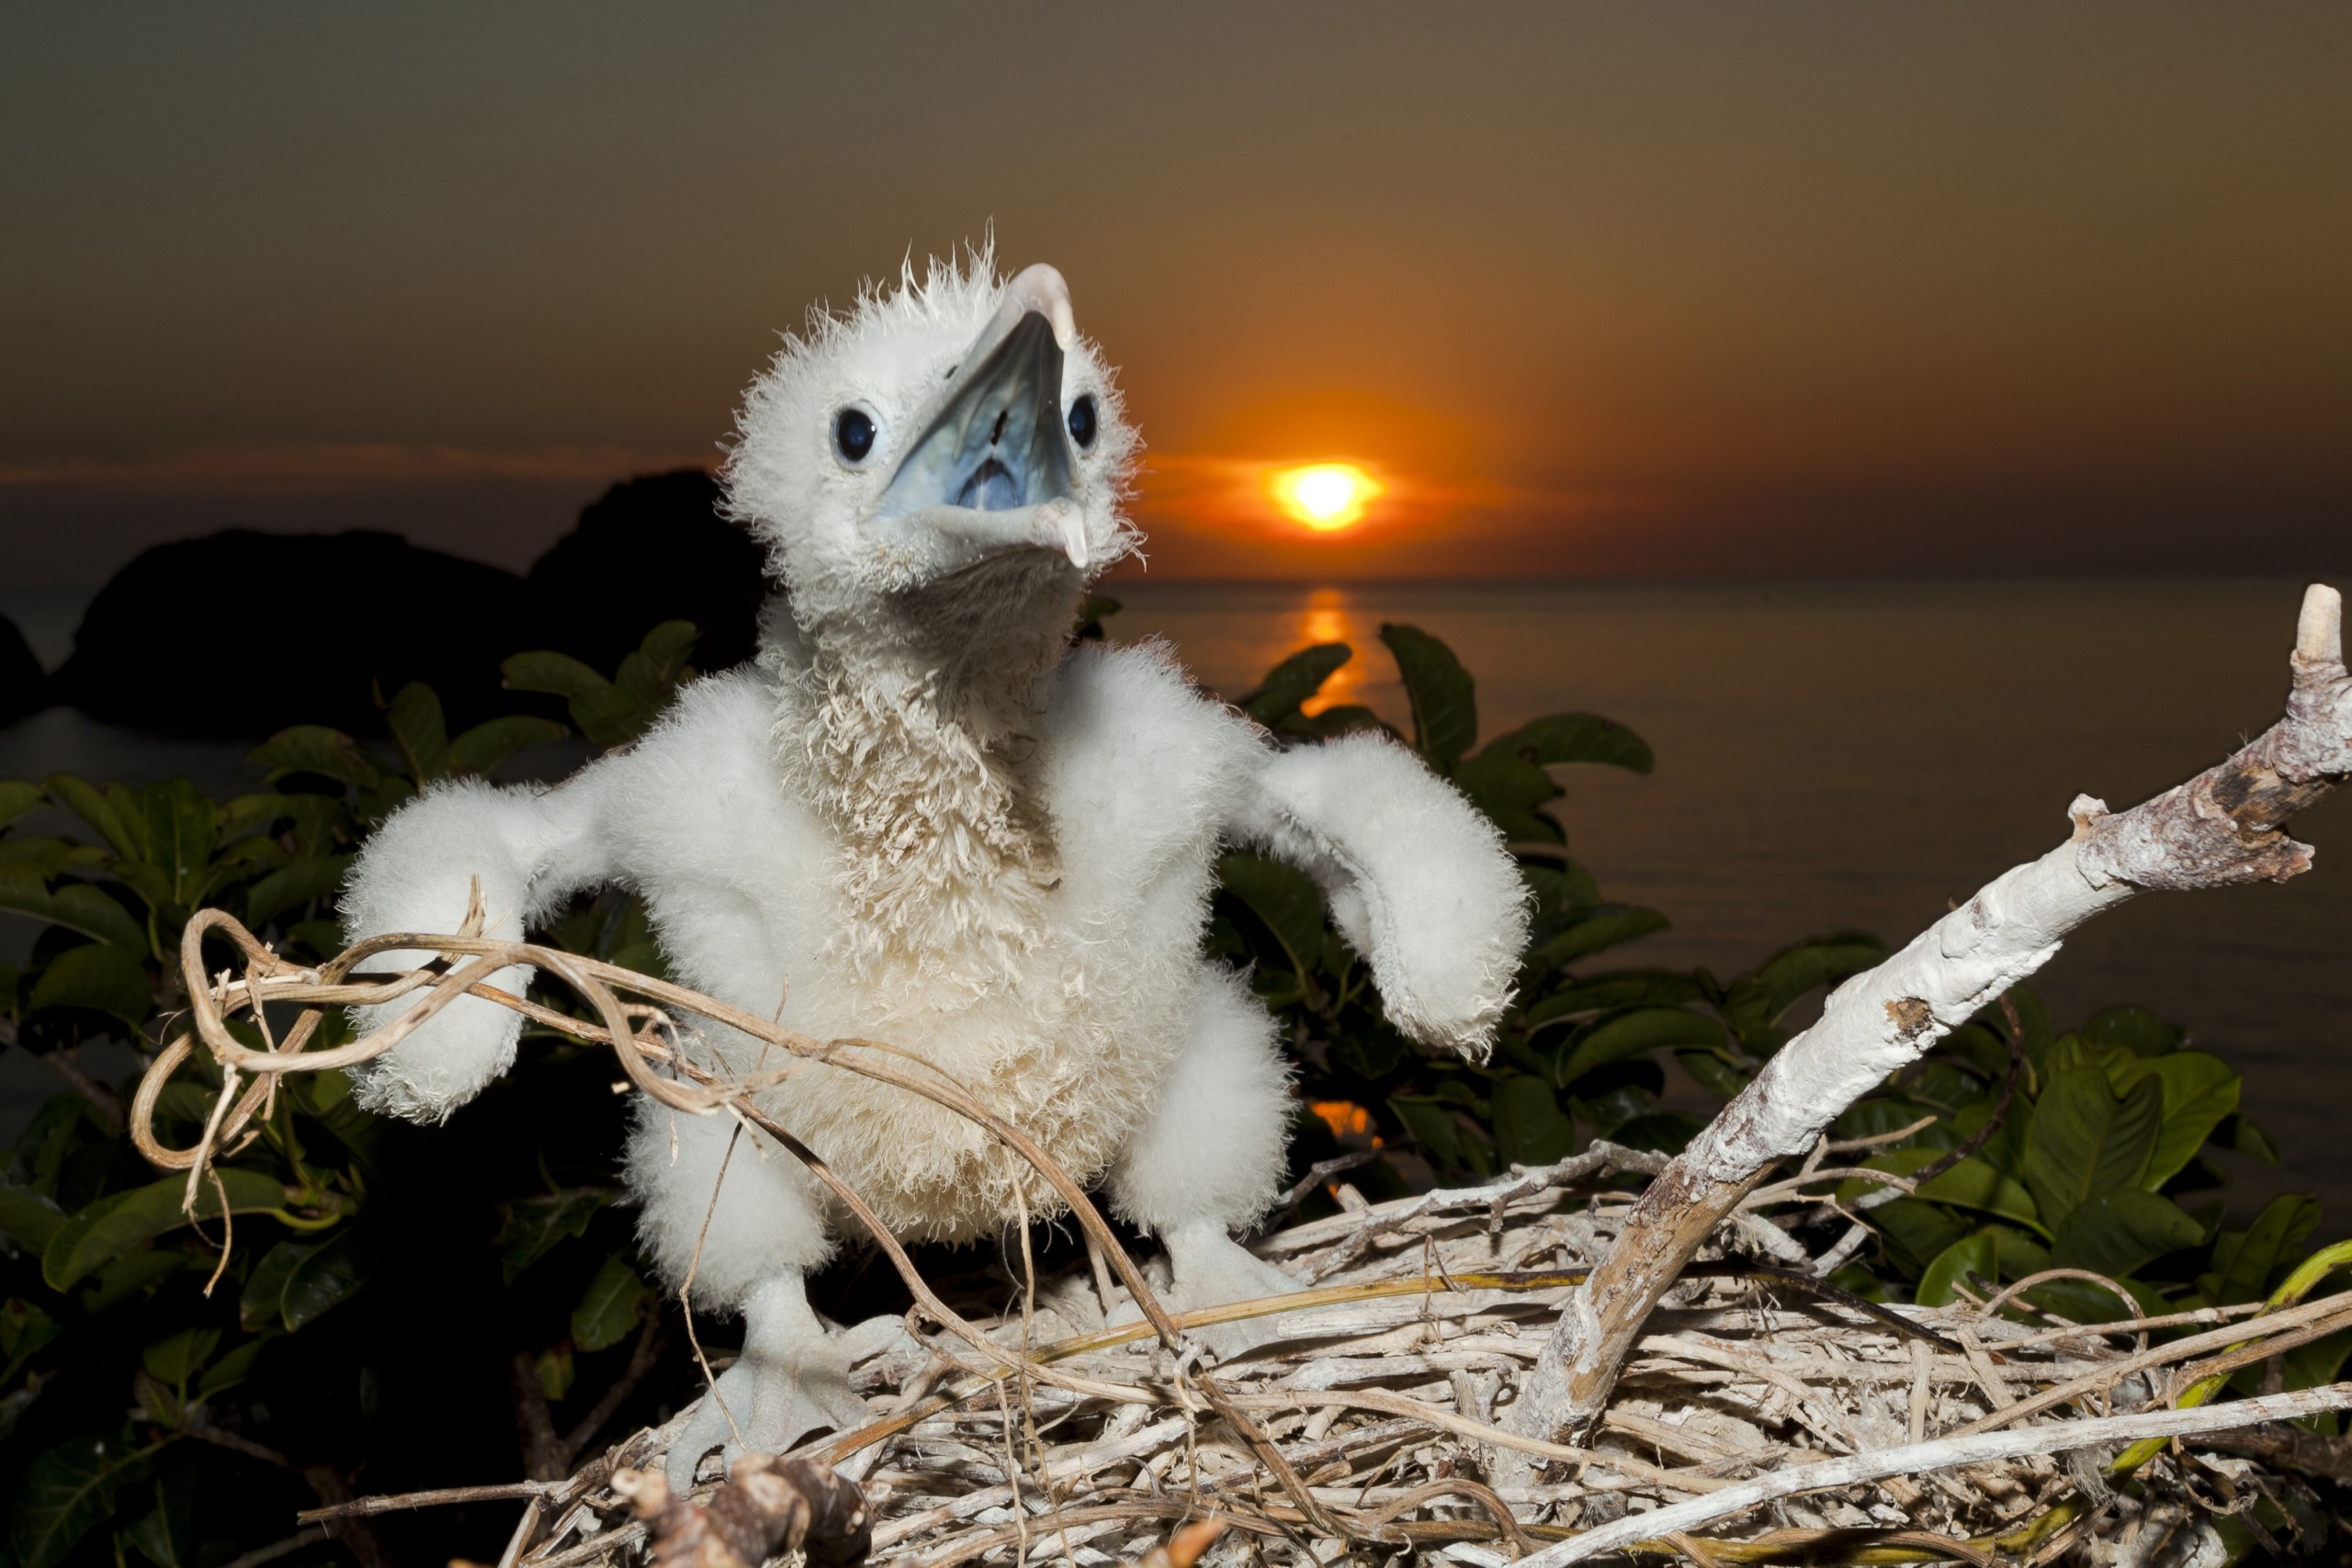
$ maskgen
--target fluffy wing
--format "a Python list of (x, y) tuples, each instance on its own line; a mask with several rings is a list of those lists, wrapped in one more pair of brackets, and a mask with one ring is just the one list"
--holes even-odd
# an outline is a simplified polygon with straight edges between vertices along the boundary
[(1237, 836), (1306, 871), (1318, 884), (1341, 933), (1369, 962), (1391, 1021), (1415, 1039), (1483, 1057), (1509, 1003), (1528, 927), (1527, 895), (1498, 829), (1409, 751), (1383, 737), (1362, 734), (1272, 755), (1257, 776), (1257, 787), (1234, 828)]
[[(521, 937), (526, 922), (584, 886), (606, 879), (590, 825), (605, 778), (599, 776), (606, 762), (555, 791), (496, 787), (468, 780), (435, 786), (397, 812), (372, 835), (353, 872), (341, 905), (345, 927), (353, 942), (383, 933), (455, 931), (465, 918), (473, 884), (479, 879), (488, 917), (485, 935), (510, 940)], [(354, 1074), (357, 1098), (368, 1107), (420, 1121), (440, 1121), (513, 1065), (521, 1019), (509, 1010), (471, 997), (460, 998), (390, 1051)], [(362, 1031), (379, 1027), (413, 1003), (404, 1001), (353, 1010)], [(501, 970), (490, 983), (519, 995), (529, 983), (529, 969)], [(406, 967), (424, 960), (421, 952), (393, 952), (375, 961), (384, 967)]]

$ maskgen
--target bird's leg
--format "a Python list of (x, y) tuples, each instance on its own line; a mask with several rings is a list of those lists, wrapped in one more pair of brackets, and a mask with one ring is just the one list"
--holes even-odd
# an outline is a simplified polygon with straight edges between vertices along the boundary
[(865, 1424), (871, 1413), (848, 1385), (849, 1354), (840, 1336), (827, 1331), (808, 1304), (800, 1269), (779, 1270), (757, 1285), (745, 1302), (745, 1339), (741, 1357), (715, 1382), (667, 1458), (670, 1485), (678, 1495), (689, 1491), (704, 1457), (718, 1449), (728, 1468), (744, 1452), (780, 1453), (808, 1435), (827, 1429), (849, 1431)]
[[(1190, 1311), (1305, 1290), (1303, 1282), (1244, 1249), (1215, 1219), (1200, 1218), (1167, 1229), (1162, 1235), (1173, 1278), (1172, 1294), (1179, 1311)], [(1186, 1330), (1224, 1359), (1239, 1355), (1279, 1337), (1279, 1318), (1266, 1317)]]
[[(1172, 1299), (1180, 1309), (1198, 1309), (1297, 1291), (1303, 1284), (1238, 1247), (1229, 1235), (1263, 1213), (1283, 1179), (1293, 1104), (1272, 1021), (1240, 982), (1219, 967), (1204, 964), (1196, 972), (1193, 1015), (1186, 1042), (1112, 1176), (1111, 1190), (1117, 1212), (1161, 1237), (1173, 1278)], [(1193, 1331), (1193, 1337), (1222, 1357), (1235, 1356), (1277, 1337), (1279, 1318), (1259, 1318)]]

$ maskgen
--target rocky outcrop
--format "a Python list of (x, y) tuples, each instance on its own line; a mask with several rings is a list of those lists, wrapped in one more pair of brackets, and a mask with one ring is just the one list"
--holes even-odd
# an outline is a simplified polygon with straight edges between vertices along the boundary
[(49, 704), (47, 686), (47, 677), (19, 629), (8, 619), (0, 615), (0, 724), (10, 723)]
[(76, 633), (74, 655), (45, 684), (13, 628), (0, 623), (0, 723), (49, 701), (63, 701), (105, 722), (191, 736), (258, 739), (292, 723), (321, 723), (362, 733), (382, 729), (381, 703), (412, 680), (434, 685), (455, 728), (503, 713), (543, 710), (560, 718), (560, 704), (501, 689), (500, 661), (526, 649), (559, 649), (608, 672), (660, 622), (685, 618), (703, 629), (693, 662), (705, 671), (730, 667), (752, 656), (765, 585), (761, 547), (718, 514), (718, 485), (702, 470), (684, 470), (616, 483), (523, 577), (373, 532), (282, 536), (239, 529), (153, 547), (135, 558), (94, 598)]
[(149, 548), (119, 571), (93, 600), (76, 633), (74, 653), (54, 675), (54, 696), (105, 722), (195, 736), (259, 737), (298, 722), (368, 731), (381, 729), (379, 703), (412, 680), (436, 688), (455, 727), (514, 708), (499, 684), (498, 661), (510, 651), (526, 605), (522, 581), (512, 573), (408, 544), (379, 531), (281, 536), (238, 529)]
[(723, 669), (749, 660), (756, 648), (758, 614), (768, 590), (762, 549), (744, 531), (718, 515), (719, 490), (709, 473), (689, 469), (636, 479), (615, 485), (582, 512), (578, 526), (533, 564), (526, 581), (535, 638), (525, 646), (558, 649), (607, 672), (638, 646), (647, 629), (666, 620), (690, 620), (703, 631), (693, 661), (702, 671)]

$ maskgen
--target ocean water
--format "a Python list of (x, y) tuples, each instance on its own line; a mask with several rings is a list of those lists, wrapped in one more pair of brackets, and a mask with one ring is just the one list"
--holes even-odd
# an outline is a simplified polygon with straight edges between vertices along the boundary
[[(1326, 689), (1330, 700), (1367, 703), (1403, 727), (1408, 709), (1377, 630), (1385, 621), (1411, 622), (1449, 641), (1476, 676), (1484, 734), (1559, 709), (1599, 712), (1637, 728), (1657, 752), (1653, 775), (1570, 769), (1558, 809), (1576, 853), (1613, 897), (1663, 909), (1674, 927), (1622, 952), (1624, 962), (1742, 969), (1800, 936), (1857, 927), (1898, 943), (2009, 865), (2042, 853), (2068, 831), (2064, 807), (2081, 791), (2123, 807), (2192, 773), (2269, 724), (2279, 711), (2301, 583), (2261, 580), (1664, 584), (1397, 584), (1336, 586), (1176, 583), (1114, 583), (1125, 608), (1108, 624), (1114, 639), (1166, 638), (1207, 686), (1238, 695), (1279, 657), (1309, 641), (1349, 641), (1358, 653)], [(2352, 1168), (2335, 1158), (2352, 1096), (2352, 804), (2338, 799), (2297, 827), (2321, 851), (2315, 871), (2285, 886), (2143, 897), (2082, 931), (2037, 981), (2061, 1024), (2124, 999), (2154, 1008), (2245, 1073), (2245, 1106), (2286, 1152), (2278, 1172), (2233, 1160), (2234, 1208), (2290, 1189), (2320, 1193), (2331, 1234), (2352, 1235)], [(240, 748), (158, 742), (54, 711), (0, 732), (0, 776), (35, 776), (62, 768), (138, 782), (182, 772), (216, 791), (245, 786)], [(45, 603), (36, 647), (53, 659), (71, 604)], [(0, 1061), (0, 1100), (51, 1091), (49, 1084)]]

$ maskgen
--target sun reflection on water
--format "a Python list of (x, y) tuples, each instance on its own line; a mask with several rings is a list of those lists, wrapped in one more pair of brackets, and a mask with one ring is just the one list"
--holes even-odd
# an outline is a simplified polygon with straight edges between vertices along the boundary
[(1332, 706), (1362, 702), (1361, 672), (1366, 651), (1367, 632), (1351, 617), (1346, 593), (1333, 587), (1312, 590), (1299, 615), (1294, 647), (1343, 641), (1355, 650), (1355, 657), (1329, 676), (1317, 695), (1302, 705), (1302, 712), (1311, 716)]

